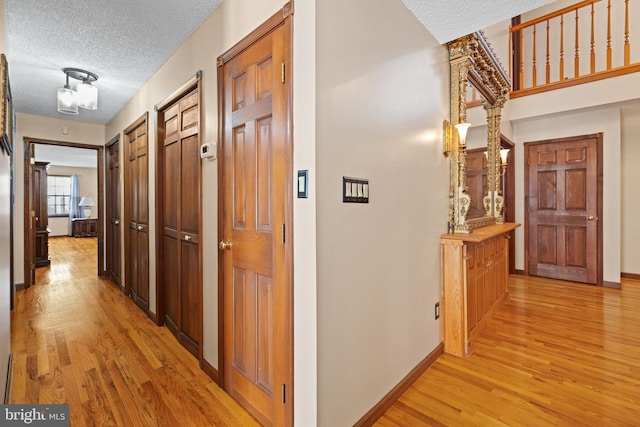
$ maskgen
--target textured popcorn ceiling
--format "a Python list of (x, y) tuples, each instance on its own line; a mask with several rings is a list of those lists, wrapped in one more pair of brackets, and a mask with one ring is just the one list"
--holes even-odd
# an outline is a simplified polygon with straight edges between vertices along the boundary
[(488, 27), (499, 22), (506, 20), (552, 2), (556, 0), (456, 0), (402, 0), (407, 7), (440, 43), (445, 43), (460, 37)]
[[(220, 4), (220, 0), (6, 0), (8, 31), (10, 82), (16, 111), (25, 113), (107, 123), (168, 58)], [(536, 8), (554, 0), (402, 0), (437, 40), (443, 43)], [(98, 74), (99, 106), (97, 111), (80, 110), (80, 115), (65, 115), (56, 112), (56, 90), (64, 85), (65, 77), (60, 69), (75, 66)]]
[[(220, 4), (222, 0), (6, 0), (8, 32), (8, 56), (11, 88), (16, 112), (105, 123), (111, 119), (169, 57)], [(56, 110), (56, 90), (65, 84), (64, 67), (74, 67), (88, 70), (98, 75), (99, 103), (97, 112), (80, 109), (79, 115), (59, 114)], [(72, 86), (79, 81), (71, 79)]]

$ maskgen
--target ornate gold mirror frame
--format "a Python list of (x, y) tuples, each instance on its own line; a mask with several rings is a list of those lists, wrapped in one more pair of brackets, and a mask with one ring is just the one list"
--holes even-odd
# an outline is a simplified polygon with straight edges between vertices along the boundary
[(500, 189), (500, 128), (501, 110), (508, 97), (511, 85), (509, 79), (482, 32), (476, 32), (448, 43), (450, 60), (451, 94), (451, 125), (466, 123), (466, 88), (470, 82), (483, 97), (483, 104), (487, 117), (487, 189), (483, 201), (485, 216), (466, 220), (471, 199), (467, 191), (466, 178), (466, 146), (461, 144), (456, 131), (451, 132), (451, 157), (449, 219), (450, 229), (455, 233), (470, 233), (472, 229), (495, 223), (501, 223), (503, 219), (501, 213), (505, 202)]

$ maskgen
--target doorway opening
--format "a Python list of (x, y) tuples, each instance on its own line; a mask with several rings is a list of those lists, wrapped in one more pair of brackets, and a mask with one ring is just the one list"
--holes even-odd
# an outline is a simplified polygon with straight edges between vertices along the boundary
[[(103, 147), (85, 144), (32, 138), (25, 137), (24, 142), (25, 146), (24, 229), (24, 287), (26, 288), (50, 277), (58, 266), (51, 266), (49, 249), (67, 252), (81, 242), (69, 239), (88, 239), (83, 242), (84, 246), (96, 245), (95, 250), (88, 253), (97, 254), (97, 259), (91, 261), (91, 268), (98, 276), (102, 276), (104, 268), (103, 221), (101, 211), (104, 205), (103, 167), (104, 159)], [(70, 244), (50, 245), (49, 238), (59, 238)], [(67, 258), (70, 254), (63, 253), (54, 255)], [(41, 269), (36, 276), (36, 268), (49, 269), (48, 273)], [(82, 256), (82, 250), (77, 255)]]

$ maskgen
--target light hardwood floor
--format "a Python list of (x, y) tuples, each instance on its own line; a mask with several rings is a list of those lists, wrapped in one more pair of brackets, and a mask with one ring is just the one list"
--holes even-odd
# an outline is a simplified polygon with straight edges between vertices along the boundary
[[(443, 355), (378, 422), (378, 426), (552, 426), (640, 426), (640, 281), (624, 280), (622, 291), (544, 279), (512, 276), (510, 280), (510, 299), (500, 307), (477, 342), (473, 356), (464, 359)], [(249, 426), (258, 424), (198, 368), (197, 361), (179, 345), (166, 328), (157, 327), (109, 281), (96, 278), (95, 239), (51, 238), (52, 267), (37, 269), (37, 285), (16, 294), (16, 308), (12, 314), (12, 351), (14, 355), (11, 403), (70, 403), (72, 426), (99, 425), (136, 426)]]
[(168, 330), (154, 325), (130, 299), (124, 296), (112, 282), (97, 277), (97, 243), (95, 238), (63, 238), (50, 238), (51, 267), (37, 269), (36, 285), (16, 293), (16, 307), (12, 313), (11, 342), (14, 360), (11, 395), (11, 403), (70, 403), (71, 426), (111, 425), (124, 426), (251, 426), (259, 424), (199, 369), (196, 359), (180, 346)]
[(623, 280), (621, 290), (617, 290), (531, 277), (511, 276), (510, 281), (510, 299), (499, 308), (485, 330), (478, 339), (472, 356), (464, 359), (448, 355), (441, 356), (378, 422), (378, 426), (608, 426), (640, 426), (640, 281)]

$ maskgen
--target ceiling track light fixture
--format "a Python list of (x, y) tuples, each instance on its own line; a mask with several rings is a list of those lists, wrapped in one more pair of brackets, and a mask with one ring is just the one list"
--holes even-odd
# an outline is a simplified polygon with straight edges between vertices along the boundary
[[(96, 87), (91, 85), (91, 83), (97, 81), (98, 77), (96, 74), (82, 69), (74, 68), (64, 68), (61, 70), (65, 73), (66, 79), (66, 83), (64, 87), (57, 90), (57, 111), (66, 114), (78, 114), (78, 107), (90, 110), (97, 110), (97, 105), (98, 91)], [(76, 85), (76, 90), (73, 90), (69, 84), (69, 77), (82, 82)]]

